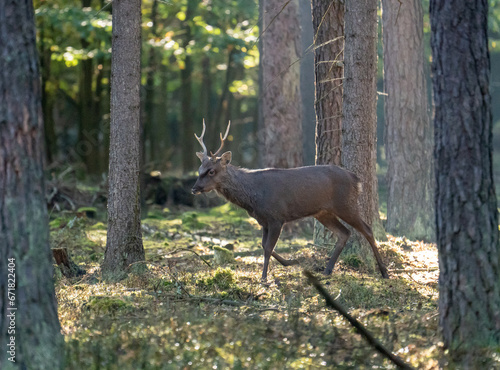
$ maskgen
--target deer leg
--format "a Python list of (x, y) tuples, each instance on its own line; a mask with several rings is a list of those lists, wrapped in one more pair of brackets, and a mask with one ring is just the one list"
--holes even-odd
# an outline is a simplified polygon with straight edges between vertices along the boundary
[[(267, 228), (264, 228), (263, 237), (264, 259), (264, 263), (262, 277), (263, 282), (267, 281), (267, 274), (269, 262), (271, 255), (273, 255), (273, 250), (278, 240), (281, 233), (282, 224), (277, 223), (269, 225)], [(277, 255), (283, 260), (285, 260), (281, 256)]]
[(389, 276), (386, 268), (379, 253), (373, 234), (371, 227), (362, 220), (355, 220), (354, 222), (350, 222), (346, 220), (344, 220), (361, 233), (366, 239), (370, 245), (378, 265), (380, 271), (383, 278), (389, 278)]
[(324, 225), (324, 226), (337, 235), (338, 239), (332, 255), (324, 271), (325, 276), (331, 274), (336, 263), (351, 233), (338, 219), (336, 216), (332, 215), (324, 215), (315, 218)]
[[(273, 250), (271, 254), (281, 265), (286, 266), (297, 265), (299, 262), (296, 260), (291, 259), (289, 260), (284, 258)], [(268, 232), (268, 228), (263, 228), (263, 230), (262, 247), (265, 248)]]

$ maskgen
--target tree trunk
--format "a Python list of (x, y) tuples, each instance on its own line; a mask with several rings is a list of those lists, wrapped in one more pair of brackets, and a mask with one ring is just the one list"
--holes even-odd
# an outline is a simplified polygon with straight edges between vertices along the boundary
[(191, 55), (187, 51), (189, 43), (192, 39), (191, 24), (197, 4), (197, 2), (193, 0), (188, 0), (186, 15), (183, 28), (185, 34), (184, 37), (183, 46), (185, 54), (184, 67), (181, 71), (181, 104), (182, 110), (181, 114), (182, 124), (182, 157), (183, 171), (186, 172), (194, 171), (196, 169), (195, 162), (194, 138), (192, 102), (192, 78), (193, 64)]
[(111, 89), (111, 111), (109, 179), (108, 214), (108, 225), (107, 242), (104, 261), (102, 267), (103, 277), (108, 280), (116, 280), (125, 276), (127, 267), (135, 262), (144, 261), (145, 257), (141, 233), (139, 188), (140, 178), (140, 79), (141, 75), (140, 64), (141, 40), (141, 0), (115, 0), (113, 4), (112, 56)]
[[(341, 162), (344, 167), (354, 173), (360, 178), (363, 188), (359, 203), (363, 220), (373, 228), (374, 236), (378, 239), (386, 238), (378, 211), (378, 201), (376, 167), (376, 79), (377, 57), (376, 49), (377, 43), (377, 2), (372, 0), (346, 0), (345, 14), (344, 83), (343, 115), (344, 114), (341, 145), (342, 151)], [(371, 254), (367, 245), (358, 233), (346, 249), (347, 253), (359, 255), (364, 261), (373, 264)]]
[[(153, 45), (149, 45), (148, 60), (146, 70), (145, 100), (144, 105), (144, 140), (143, 144), (144, 148), (144, 163), (147, 164), (151, 162), (155, 165), (158, 153), (158, 144), (159, 138), (156, 132), (156, 127), (158, 124), (155, 115), (155, 87), (154, 80), (157, 69), (157, 60), (156, 49)], [(153, 0), (151, 12), (151, 23), (152, 21), (151, 33), (152, 37), (156, 39), (157, 33), (157, 14), (158, 2), (157, 0)]]
[(262, 138), (264, 146), (263, 161), (263, 166), (284, 168), (300, 166), (303, 162), (302, 131), (301, 125), (302, 113), (300, 90), (300, 67), (298, 62), (301, 45), (298, 11), (298, 0), (282, 1), (261, 0), (261, 10), (262, 26), (260, 64), (261, 76), (260, 93)]
[[(99, 121), (94, 117), (92, 88), (93, 74), (93, 60), (87, 57), (81, 60), (81, 70), (79, 91), (80, 103), (80, 118), (79, 141), (77, 149), (82, 158), (87, 170), (88, 174), (99, 174), (100, 170), (99, 166), (100, 162), (98, 134), (99, 136)], [(83, 50), (86, 51), (90, 44), (86, 39), (82, 39), (81, 42)], [(82, 7), (86, 8), (91, 6), (91, 0), (82, 0)]]
[[(474, 348), (500, 343), (500, 255), (497, 204), (492, 174), (492, 121), (489, 88), (490, 65), (488, 48), (487, 25), (488, 6), (486, 0), (468, 2), (431, 0), (430, 8), (433, 85), (435, 108), (434, 128), (435, 135), (436, 187), (436, 230), (440, 269), (439, 285), (440, 289), (439, 311), (445, 346), (455, 355), (466, 353), (465, 362), (473, 361)], [(472, 363), (464, 368), (475, 368)]]
[(414, 0), (402, 2), (395, 0), (382, 0), (383, 10), (384, 72), (385, 100), (385, 151), (388, 164), (387, 181), (388, 189), (386, 230), (396, 235), (403, 235), (413, 240), (417, 239), (434, 240), (435, 236), (432, 145), (433, 147), (433, 132), (428, 113), (427, 90), (424, 71), (423, 14), (421, 0)]
[(44, 125), (44, 133), (46, 157), (48, 164), (52, 163), (57, 154), (57, 138), (55, 132), (55, 128), (53, 114), (53, 105), (54, 99), (49, 90), (48, 85), (51, 73), (51, 53), (50, 49), (46, 47), (44, 42), (45, 32), (45, 24), (42, 24), (40, 32), (40, 56), (42, 91), (42, 95), (41, 100)]
[(214, 120), (211, 126), (211, 133), (209, 141), (209, 148), (214, 148), (214, 152), (219, 147), (220, 143), (220, 132), (224, 133), (228, 123), (227, 116), (228, 118), (229, 105), (232, 95), (229, 90), (230, 86), (234, 79), (235, 73), (234, 58), (237, 52), (237, 50), (233, 48), (228, 53), (227, 68), (226, 70), (224, 83), (222, 87), (222, 92), (219, 99), (216, 111), (215, 110)]
[[(343, 64), (344, 32), (344, 1), (336, 0), (328, 1), (312, 0), (312, 12), (314, 35), (315, 76), (316, 98), (315, 102), (316, 118), (316, 165), (330, 164), (341, 165), (342, 100)], [(315, 220), (314, 237), (314, 242), (319, 245), (332, 244), (336, 237), (320, 223)]]
[(0, 179), (0, 253), (2, 260), (0, 267), (0, 331), (1, 335), (0, 368), (39, 369), (62, 369), (64, 343), (60, 330), (53, 280), (52, 256), (49, 245), (48, 220), (45, 198), (43, 172), (43, 133), (41, 105), (41, 90), (37, 56), (33, 4), (27, 1), (0, 2), (0, 58), (2, 65), (0, 72)]

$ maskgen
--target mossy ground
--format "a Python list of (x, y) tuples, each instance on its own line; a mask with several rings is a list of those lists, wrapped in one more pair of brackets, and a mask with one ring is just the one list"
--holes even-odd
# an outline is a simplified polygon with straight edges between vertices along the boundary
[[(56, 283), (60, 320), (67, 344), (66, 355), (67, 369), (300, 369), (333, 368), (339, 369), (394, 368), (365, 342), (340, 315), (325, 307), (323, 300), (302, 275), (302, 270), (322, 271), (328, 258), (324, 249), (314, 246), (308, 237), (292, 231), (285, 231), (276, 249), (287, 258), (299, 258), (300, 266), (283, 267), (275, 261), (271, 262), (267, 286), (260, 283), (263, 258), (260, 227), (242, 211), (228, 204), (205, 212), (153, 209), (142, 223), (147, 270), (140, 274), (130, 274), (127, 279), (115, 284), (104, 283), (100, 276), (99, 266), (103, 258), (106, 235), (106, 223), (71, 215), (52, 215), (52, 245), (66, 245), (75, 261), (88, 271), (82, 279), (69, 280), (58, 275)], [(374, 334), (381, 342), (418, 369), (432, 369), (445, 366), (447, 361), (438, 330), (437, 297), (437, 270), (392, 273), (390, 280), (383, 280), (377, 273), (371, 274), (356, 268), (351, 261), (340, 261), (331, 276), (317, 275), (329, 292)], [(437, 252), (434, 245), (390, 237), (388, 242), (379, 243), (382, 255), (390, 269), (410, 269), (437, 266)], [(221, 266), (214, 264), (213, 246), (228, 247), (234, 254), (234, 261)]]

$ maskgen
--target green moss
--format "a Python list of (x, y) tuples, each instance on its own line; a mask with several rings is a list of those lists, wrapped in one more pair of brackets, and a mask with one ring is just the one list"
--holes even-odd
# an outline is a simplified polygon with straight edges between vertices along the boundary
[(224, 290), (229, 289), (235, 286), (236, 278), (235, 280), (234, 272), (229, 268), (223, 269), (219, 267), (215, 272), (213, 276), (209, 276), (205, 278), (198, 279), (196, 282), (197, 285), (203, 288), (211, 288), (215, 287)]
[(343, 260), (344, 263), (348, 266), (354, 268), (359, 268), (364, 265), (363, 261), (360, 258), (360, 257), (354, 254), (348, 254)]
[(115, 297), (101, 296), (91, 296), (86, 306), (88, 310), (94, 313), (101, 314), (110, 314), (114, 315), (119, 311), (127, 310), (132, 308), (132, 305), (120, 298)]
[(91, 228), (89, 229), (94, 230), (107, 230), (107, 226), (103, 223), (102, 222), (98, 222), (93, 225), (89, 227)]
[(206, 227), (206, 224), (203, 223), (199, 221), (197, 212), (185, 212), (182, 216), (181, 221), (182, 219), (182, 223), (183, 229), (194, 230), (201, 229)]
[(234, 256), (233, 252), (225, 248), (217, 246), (213, 246), (214, 254), (214, 260), (216, 264), (221, 265), (231, 263), (235, 262), (234, 261)]
[(68, 219), (63, 217), (58, 217), (53, 220), (49, 222), (49, 226), (51, 230), (58, 229), (65, 226), (68, 222)]

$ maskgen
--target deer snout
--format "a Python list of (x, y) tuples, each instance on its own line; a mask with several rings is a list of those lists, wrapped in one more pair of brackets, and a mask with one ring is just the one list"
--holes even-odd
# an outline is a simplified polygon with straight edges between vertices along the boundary
[(191, 190), (192, 192), (192, 194), (197, 195), (201, 193), (201, 187), (199, 187), (196, 183)]

